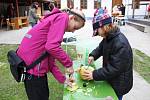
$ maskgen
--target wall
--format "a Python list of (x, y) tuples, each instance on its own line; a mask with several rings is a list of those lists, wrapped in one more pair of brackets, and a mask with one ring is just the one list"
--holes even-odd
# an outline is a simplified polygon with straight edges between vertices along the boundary
[(86, 14), (84, 15), (88, 18), (90, 18), (94, 16), (95, 9), (94, 11), (94, 0), (87, 0), (87, 9), (82, 9), (82, 11)]
[[(7, 17), (7, 7), (8, 7), (8, 4), (7, 3), (0, 3), (0, 16), (2, 14), (3, 16), (5, 16), (5, 19)], [(19, 16), (24, 16), (25, 15), (25, 9), (27, 9), (27, 12), (29, 7), (28, 6), (18, 6), (19, 9)], [(17, 9), (15, 8), (15, 10)], [(16, 13), (16, 12), (15, 12)], [(16, 14), (15, 14), (16, 15)]]
[(107, 9), (109, 14), (111, 15), (112, 9), (112, 0), (107, 0), (107, 3), (106, 0), (101, 0), (101, 7), (103, 7), (104, 9), (105, 5)]
[(8, 4), (4, 3), (0, 3), (0, 16), (3, 15), (5, 17), (7, 17), (7, 8)]
[(19, 12), (19, 16), (22, 17), (20, 16), (25, 16), (25, 11), (26, 9), (28, 15), (29, 10), (29, 6), (18, 6)]
[(122, 4), (122, 0), (112, 0), (112, 9), (115, 5), (119, 4), (120, 6)]
[[(134, 12), (135, 18), (144, 18), (145, 15), (147, 15), (147, 12), (146, 8), (147, 10), (146, 5), (140, 5), (139, 9), (135, 9), (135, 14)], [(132, 0), (123, 0), (123, 3), (126, 7), (126, 16), (129, 18), (131, 18), (133, 14), (132, 4), (131, 6), (132, 2)], [(140, 4), (145, 4), (150, 3), (150, 1), (141, 1)]]
[[(87, 9), (82, 9), (82, 10), (87, 18), (88, 18), (91, 17), (89, 18), (93, 17), (94, 11), (95, 11), (94, 8), (94, 0), (87, 0)], [(79, 10), (80, 8), (80, 0), (74, 0), (74, 9), (78, 8)], [(61, 9), (66, 8), (67, 8), (67, 0), (61, 0)]]

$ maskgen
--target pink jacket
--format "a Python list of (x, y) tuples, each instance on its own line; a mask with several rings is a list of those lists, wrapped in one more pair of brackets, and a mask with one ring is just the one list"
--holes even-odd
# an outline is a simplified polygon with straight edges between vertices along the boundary
[(48, 15), (44, 17), (41, 22), (36, 25), (30, 30), (27, 33), (23, 39), (21, 43), (17, 52), (17, 53), (25, 62), (28, 65), (35, 61), (44, 51), (47, 51), (50, 55), (50, 56), (42, 61), (42, 62), (32, 69), (29, 70), (28, 73), (33, 74), (36, 76), (42, 76), (50, 71), (54, 76), (60, 83), (64, 83), (65, 79), (66, 79), (65, 75), (63, 75), (55, 64), (55, 59), (56, 59), (60, 62), (67, 68), (72, 66), (72, 61), (68, 55), (66, 53), (61, 47), (61, 43), (63, 39), (63, 36), (67, 27), (68, 23), (68, 14), (60, 11), (60, 10), (56, 8), (51, 13), (51, 15)]

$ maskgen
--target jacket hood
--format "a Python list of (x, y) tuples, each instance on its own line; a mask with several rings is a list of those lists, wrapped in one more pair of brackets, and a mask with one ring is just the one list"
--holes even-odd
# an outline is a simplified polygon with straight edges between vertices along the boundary
[(44, 19), (50, 16), (51, 15), (58, 13), (62, 13), (62, 11), (57, 8), (54, 8), (51, 12), (51, 13), (44, 16)]
[(109, 34), (106, 38), (107, 41), (108, 39), (108, 41), (120, 34), (120, 30), (117, 26), (115, 30), (108, 33)]

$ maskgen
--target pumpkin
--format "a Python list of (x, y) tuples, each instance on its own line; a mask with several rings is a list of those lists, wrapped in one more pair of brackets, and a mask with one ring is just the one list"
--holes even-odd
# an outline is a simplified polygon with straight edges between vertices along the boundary
[(84, 76), (83, 75), (85, 70), (93, 71), (95, 69), (93, 67), (89, 66), (80, 66), (80, 69), (79, 67), (78, 71), (82, 80), (84, 80)]

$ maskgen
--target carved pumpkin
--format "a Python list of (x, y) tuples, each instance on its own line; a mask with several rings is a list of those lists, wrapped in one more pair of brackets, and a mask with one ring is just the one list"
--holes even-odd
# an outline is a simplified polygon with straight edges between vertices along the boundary
[(89, 66), (81, 66), (78, 70), (79, 73), (82, 80), (83, 79), (84, 81), (84, 76), (83, 75), (85, 70), (88, 70), (93, 71), (95, 69), (93, 67)]

